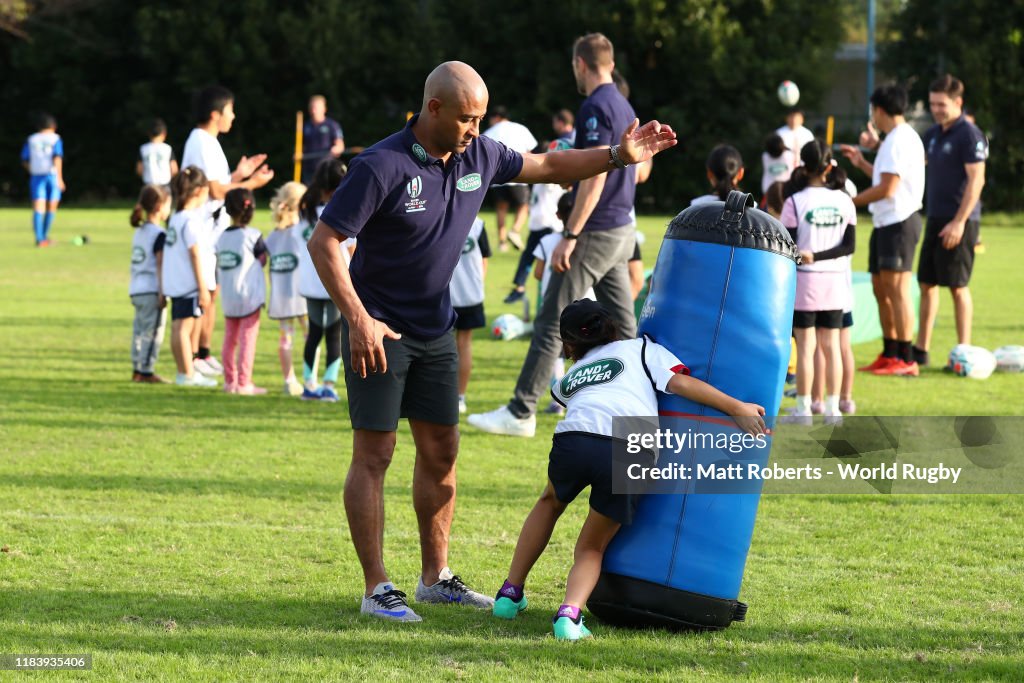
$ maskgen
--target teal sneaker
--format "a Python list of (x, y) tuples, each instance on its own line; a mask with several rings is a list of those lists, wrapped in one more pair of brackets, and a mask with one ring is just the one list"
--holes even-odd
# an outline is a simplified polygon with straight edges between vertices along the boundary
[(567, 616), (556, 616), (553, 622), (553, 632), (556, 640), (575, 641), (593, 637), (593, 635), (583, 622), (583, 617), (581, 613), (576, 621)]
[(496, 600), (493, 607), (493, 615), (499, 618), (511, 620), (515, 618), (518, 614), (526, 609), (529, 604), (525, 595), (518, 602), (509, 597), (500, 595)]

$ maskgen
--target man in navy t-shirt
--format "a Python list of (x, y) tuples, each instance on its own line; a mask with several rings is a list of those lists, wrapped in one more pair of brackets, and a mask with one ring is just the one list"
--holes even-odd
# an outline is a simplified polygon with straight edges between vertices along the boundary
[(311, 181), (319, 164), (326, 159), (340, 157), (345, 150), (344, 135), (340, 124), (335, 120), (326, 116), (326, 98), (322, 95), (313, 95), (308, 103), (309, 117), (303, 124), (302, 182), (307, 184)]
[(938, 286), (948, 287), (953, 298), (958, 344), (971, 344), (973, 304), (968, 284), (973, 270), (974, 254), (980, 227), (980, 197), (984, 182), (988, 143), (983, 133), (962, 115), (964, 83), (947, 73), (930, 85), (929, 105), (936, 124), (922, 136), (927, 156), (925, 199), (927, 222), (918, 263), (918, 279), (921, 291), (918, 333), (914, 353), (918, 365), (927, 365), (932, 331), (939, 306)]
[[(583, 297), (592, 286), (598, 299), (615, 318), (623, 338), (635, 337), (636, 325), (628, 267), (636, 243), (632, 215), (636, 184), (635, 167), (621, 170), (615, 169), (580, 181), (576, 187), (574, 207), (564, 227), (561, 240), (551, 255), (552, 275), (535, 322), (531, 343), (511, 400), (507, 405), (487, 413), (470, 415), (468, 423), (490, 433), (529, 437), (535, 434), (537, 401), (549, 388), (551, 368), (561, 349), (559, 334), (559, 316), (564, 306)], [(573, 46), (573, 69), (579, 91), (587, 96), (576, 117), (575, 147), (579, 150), (604, 149), (613, 146), (635, 119), (634, 110), (613, 82), (614, 56), (612, 43), (603, 34), (595, 33), (580, 37)]]
[[(530, 183), (569, 183), (638, 163), (675, 144), (675, 132), (655, 121), (638, 128), (635, 120), (612, 148), (564, 151), (538, 155), (513, 152), (499, 142), (479, 136), (488, 101), (487, 87), (475, 70), (461, 62), (447, 62), (434, 69), (426, 80), (421, 111), (401, 130), (354, 157), (349, 172), (322, 213), (307, 245), (318, 273), (346, 321), (343, 350), (350, 415), (354, 432), (352, 461), (345, 483), (345, 503), (351, 534), (364, 574), (365, 590), (361, 611), (371, 616), (398, 621), (420, 621), (388, 577), (383, 564), (383, 480), (394, 450), (399, 418), (408, 418), (417, 451), (413, 495), (420, 531), (422, 571), (415, 595), (417, 601), (462, 604), (489, 609), (494, 600), (470, 590), (447, 566), (448, 537), (454, 509), (458, 437), (457, 352), (450, 330), (455, 318), (448, 287), (463, 246), (489, 186), (511, 181)], [(349, 269), (339, 245), (350, 236), (359, 240)]]

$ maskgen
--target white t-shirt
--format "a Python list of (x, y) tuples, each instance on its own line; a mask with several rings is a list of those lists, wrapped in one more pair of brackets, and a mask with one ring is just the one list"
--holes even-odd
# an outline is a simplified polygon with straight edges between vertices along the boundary
[(141, 145), (139, 153), (142, 164), (142, 179), (145, 184), (168, 185), (171, 180), (171, 162), (174, 158), (171, 146), (164, 142), (150, 142)]
[(268, 314), (271, 319), (285, 319), (307, 314), (306, 299), (298, 292), (298, 269), (302, 254), (306, 249), (306, 241), (303, 237), (303, 231), (309, 226), (303, 222), (287, 228), (276, 229), (264, 238), (269, 254), (269, 267), (271, 290)]
[(152, 223), (147, 222), (137, 228), (134, 233), (132, 242), (131, 275), (129, 290), (129, 295), (150, 294), (156, 294), (161, 290), (157, 278), (157, 263), (154, 245), (161, 235), (165, 235), (164, 229)]
[[(483, 135), (502, 143), (511, 149), (521, 154), (530, 152), (537, 147), (538, 143), (536, 139), (524, 125), (507, 120), (503, 120), (488, 128)], [(522, 183), (507, 183), (507, 185), (522, 185)]]
[(218, 279), (221, 289), (222, 308), (225, 317), (234, 318), (246, 317), (259, 310), (266, 302), (266, 284), (262, 264), (256, 257), (257, 246), (262, 242), (261, 232), (251, 227), (234, 227), (227, 230), (221, 235), (216, 244)]
[(463, 307), (474, 306), (483, 303), (485, 297), (483, 259), (491, 255), (488, 247), (486, 255), (481, 247), (487, 245), (486, 233), (484, 229), (484, 221), (478, 217), (474, 220), (449, 285), (452, 307)]
[[(540, 300), (542, 301), (546, 293), (551, 277), (552, 269), (551, 256), (554, 250), (562, 239), (561, 231), (547, 235), (540, 240), (532, 255), (536, 259), (543, 260), (544, 266), (540, 287)], [(583, 297), (589, 299), (596, 300), (596, 295), (592, 287), (587, 290)]]
[(786, 146), (794, 154), (793, 163), (793, 169), (799, 164), (800, 152), (804, 145), (814, 140), (814, 134), (804, 126), (800, 126), (794, 129), (789, 128), (787, 125), (783, 125), (775, 131), (783, 140)]
[[(198, 287), (189, 252), (190, 248), (199, 244), (202, 234), (207, 233), (204, 209), (200, 208), (177, 212), (170, 217), (166, 234), (162, 273), (162, 288), (165, 295), (177, 298), (198, 295)], [(203, 282), (208, 287), (213, 286), (213, 279)]]
[(528, 226), (530, 231), (538, 231), (549, 227), (557, 232), (561, 232), (563, 228), (562, 222), (557, 218), (557, 206), (560, 199), (567, 191), (558, 184), (534, 184), (531, 189), (531, 201)]
[(721, 201), (717, 194), (708, 194), (706, 195), (699, 196), (691, 200), (690, 206), (695, 206), (703, 204), (717, 201)]
[(613, 417), (658, 416), (657, 396), (655, 390), (668, 393), (667, 386), (673, 375), (681, 373), (689, 374), (688, 368), (666, 348), (646, 338), (640, 338), (613, 342), (593, 349), (571, 367), (551, 389), (552, 397), (567, 408), (565, 418), (556, 425), (555, 433), (577, 431), (613, 437)]
[[(301, 236), (302, 244), (299, 253), (298, 280), (298, 290), (303, 297), (311, 299), (330, 300), (330, 296), (319, 277), (307, 248), (306, 244), (313, 231), (314, 227), (309, 225), (307, 221), (303, 220), (295, 228)], [(341, 243), (339, 247), (346, 266), (350, 266), (351, 256), (349, 248), (356, 245), (356, 238), (348, 238)], [(322, 212), (325, 205), (319, 205), (316, 210), (318, 217)]]
[(761, 187), (762, 194), (766, 193), (769, 187), (776, 182), (785, 182), (789, 179), (795, 166), (796, 155), (787, 149), (778, 157), (772, 157), (766, 152), (762, 153), (762, 167), (763, 169)]
[(899, 176), (899, 182), (894, 196), (873, 202), (868, 207), (873, 216), (873, 223), (876, 228), (892, 225), (904, 221), (921, 208), (924, 194), (926, 154), (922, 141), (917, 133), (907, 122), (898, 125), (886, 135), (879, 148), (873, 166), (872, 182), (874, 187), (880, 185), (882, 173), (887, 173)]
[[(185, 145), (181, 163), (181, 167), (195, 166), (204, 172), (208, 180), (217, 182), (223, 185), (228, 185), (231, 181), (231, 170), (218, 139), (200, 128), (194, 128), (187, 139)], [(215, 244), (220, 235), (230, 224), (230, 220), (225, 211), (221, 211), (213, 228), (212, 244)], [(213, 216), (223, 205), (223, 200), (210, 198), (206, 204), (208, 215)]]

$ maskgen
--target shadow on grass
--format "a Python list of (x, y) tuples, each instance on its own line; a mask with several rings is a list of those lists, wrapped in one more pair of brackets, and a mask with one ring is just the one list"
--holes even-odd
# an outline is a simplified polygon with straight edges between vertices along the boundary
[[(426, 622), (414, 625), (387, 624), (358, 616), (356, 597), (261, 598), (254, 596), (161, 595), (138, 592), (104, 592), (27, 589), (0, 598), (5, 642), (14, 642), (21, 650), (89, 652), (215, 657), (250, 654), (307, 658), (329, 658), (342, 665), (380, 665), (383, 651), (397, 664), (396, 674), (412, 664), (424, 672), (454, 664), (520, 668), (538, 666), (590, 670), (612, 669), (639, 673), (697, 669), (700, 673), (752, 674), (758, 671), (772, 673), (774, 678), (843, 678), (935, 680), (939, 678), (1012, 679), (1014, 664), (1011, 650), (1019, 636), (991, 627), (957, 626), (942, 628), (906, 624), (823, 626), (811, 615), (804, 621), (781, 630), (768, 624), (735, 626), (722, 633), (703, 634), (621, 630), (592, 620), (599, 638), (573, 647), (551, 639), (549, 613), (539, 610), (528, 612), (514, 623), (495, 620), (487, 612), (439, 606), (417, 606)], [(978, 654), (979, 643), (988, 648), (990, 659)]]

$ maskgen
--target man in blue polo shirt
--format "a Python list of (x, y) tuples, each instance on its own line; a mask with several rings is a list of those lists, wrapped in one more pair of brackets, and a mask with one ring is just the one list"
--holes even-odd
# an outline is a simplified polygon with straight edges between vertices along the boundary
[[(346, 321), (343, 350), (350, 415), (354, 432), (352, 461), (345, 483), (345, 505), (353, 542), (364, 573), (365, 587), (361, 613), (394, 621), (421, 621), (388, 577), (383, 561), (383, 480), (393, 454), (399, 418), (408, 418), (417, 451), (412, 495), (420, 529), (421, 573), (415, 596), (419, 602), (456, 603), (489, 609), (492, 599), (470, 590), (447, 566), (448, 543), (456, 490), (455, 464), (458, 448), (457, 353), (450, 330), (455, 318), (448, 285), (488, 186), (513, 181), (532, 183), (571, 182), (642, 161), (675, 144), (675, 132), (655, 121), (638, 128), (635, 120), (616, 145), (606, 149), (574, 150), (537, 155), (517, 153), (478, 134), (489, 101), (486, 86), (475, 70), (460, 61), (438, 65), (426, 80), (421, 111), (399, 132), (370, 147), (354, 159), (349, 172), (325, 208), (307, 245), (318, 273)], [(351, 236), (360, 240), (349, 270), (339, 244)]]
[(918, 279), (921, 291), (918, 334), (913, 356), (919, 365), (927, 365), (932, 331), (939, 305), (938, 286), (949, 287), (953, 300), (958, 343), (971, 344), (973, 304), (968, 285), (972, 272), (980, 224), (980, 196), (984, 184), (985, 164), (988, 154), (988, 143), (983, 133), (963, 116), (963, 82), (947, 73), (933, 82), (929, 90), (930, 109), (936, 124), (925, 133), (923, 140), (927, 155), (926, 180), (926, 201), (927, 223), (919, 258)]
[(340, 157), (345, 149), (344, 136), (341, 125), (335, 120), (327, 116), (326, 98), (322, 95), (317, 94), (310, 97), (308, 105), (309, 119), (304, 122), (303, 129), (302, 182), (306, 184), (310, 183), (319, 164), (326, 159)]
[[(470, 415), (468, 423), (487, 432), (531, 438), (535, 434), (537, 401), (550, 388), (550, 370), (562, 347), (559, 335), (559, 316), (565, 306), (582, 297), (592, 286), (598, 299), (615, 318), (623, 338), (635, 337), (636, 325), (628, 265), (635, 247), (635, 230), (632, 217), (636, 183), (635, 168), (629, 168), (622, 172), (605, 173), (581, 181), (576, 188), (574, 207), (564, 227), (561, 240), (551, 255), (552, 274), (545, 296), (535, 321), (533, 335), (512, 398), (507, 405), (487, 413)], [(613, 82), (614, 56), (612, 43), (603, 34), (595, 33), (578, 38), (573, 48), (573, 69), (579, 91), (587, 96), (576, 117), (575, 149), (605, 149), (614, 144), (635, 118), (634, 110)]]

